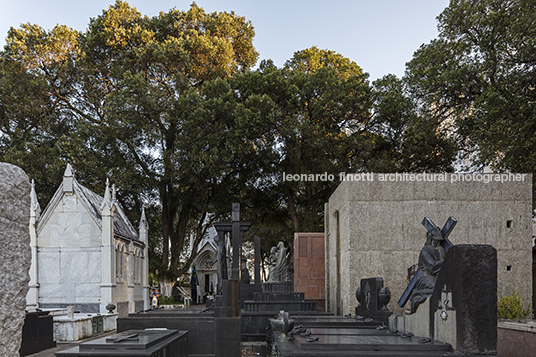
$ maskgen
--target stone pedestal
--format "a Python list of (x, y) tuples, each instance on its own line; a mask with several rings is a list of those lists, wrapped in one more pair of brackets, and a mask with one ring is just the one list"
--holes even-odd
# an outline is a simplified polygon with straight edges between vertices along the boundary
[(359, 303), (355, 310), (356, 317), (359, 315), (364, 317), (371, 318), (381, 321), (386, 325), (388, 325), (389, 316), (393, 314), (385, 307), (390, 300), (390, 292), (388, 288), (384, 287), (384, 283), (382, 278), (377, 277), (373, 278), (362, 279), (360, 288), (356, 292), (356, 297)]

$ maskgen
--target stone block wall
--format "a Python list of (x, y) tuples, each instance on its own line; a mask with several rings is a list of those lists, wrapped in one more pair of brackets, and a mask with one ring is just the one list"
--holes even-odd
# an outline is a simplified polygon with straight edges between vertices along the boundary
[(325, 260), (324, 233), (295, 233), (294, 238), (294, 292), (305, 292), (305, 300), (313, 300), (317, 302), (317, 309), (324, 311), (325, 289)]
[(396, 303), (408, 284), (407, 269), (418, 262), (418, 255), (426, 239), (426, 230), (421, 224), (424, 217), (430, 217), (435, 224), (442, 227), (450, 215), (459, 221), (449, 237), (453, 244), (488, 244), (497, 249), (498, 261), (498, 294), (511, 294), (512, 289), (518, 289), (526, 306), (531, 300), (532, 228), (532, 174), (508, 174), (503, 181), (488, 177), (487, 184), (482, 176), (463, 177), (458, 174), (438, 174), (435, 180), (417, 180), (415, 174), (412, 181), (409, 174), (387, 177), (380, 174), (369, 174), (368, 179), (356, 181), (343, 181), (335, 191), (326, 206), (326, 289), (329, 293), (326, 303), (329, 311), (341, 314), (351, 313), (357, 304), (355, 292), (362, 278), (383, 277), (386, 286), (390, 288), (393, 297), (387, 308), (396, 313), (403, 312)]

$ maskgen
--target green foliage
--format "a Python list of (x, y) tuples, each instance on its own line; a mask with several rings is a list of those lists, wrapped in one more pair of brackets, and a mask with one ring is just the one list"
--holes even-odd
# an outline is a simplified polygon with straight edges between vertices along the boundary
[(440, 120), (425, 108), (419, 108), (408, 88), (406, 82), (393, 75), (388, 75), (373, 82), (373, 90), (372, 95), (374, 103), (373, 113), (373, 132), (380, 135), (378, 146), (383, 145), (388, 148), (384, 152), (388, 155), (383, 161), (377, 160), (374, 166), (376, 172), (388, 171), (409, 172), (429, 172), (452, 171), (452, 164), (456, 156), (457, 148), (455, 141), (443, 126)]
[(171, 296), (160, 296), (158, 299), (159, 306), (160, 305), (174, 305), (178, 304), (175, 300), (175, 298)]
[[(214, 221), (229, 219), (230, 203), (241, 202), (244, 219), (255, 223), (245, 237), (250, 240), (254, 234), (261, 236), (265, 254), (280, 240), (290, 242), (295, 231), (322, 231), (324, 204), (338, 184), (339, 172), (448, 170), (453, 148), (441, 130), (442, 121), (425, 110), (419, 111), (404, 82), (390, 75), (370, 86), (367, 74), (354, 62), (338, 53), (314, 47), (296, 52), (283, 68), (277, 69), (270, 60), (263, 61), (258, 70), (250, 71), (258, 56), (253, 45), (254, 30), (251, 23), (233, 12), (208, 13), (193, 3), (187, 12), (173, 9), (153, 17), (146, 16), (125, 2), (119, 0), (90, 21), (87, 31), (80, 33), (60, 25), (47, 32), (38, 25), (27, 24), (9, 31), (4, 51), (0, 53), (0, 159), (20, 165), (35, 181), (42, 205), (50, 201), (68, 161), (78, 172), (77, 178), (96, 193), (102, 193), (107, 177), (119, 188), (118, 199), (135, 225), (144, 204), (149, 225), (150, 268), (154, 281), (173, 281), (188, 269), (194, 256), (184, 253), (190, 240), (196, 246)], [(282, 180), (284, 174), (333, 174), (336, 180), (305, 182)]]
[(477, 154), (479, 166), (488, 165), (497, 170), (507, 170), (515, 172), (536, 172), (536, 139), (533, 134), (536, 129), (536, 92), (533, 87), (536, 80), (536, 26), (536, 5), (535, 1), (483, 0), (477, 1), (453, 0), (438, 18), (439, 37), (418, 49), (407, 66), (406, 78), (416, 99), (439, 122), (452, 126), (461, 147)]
[(523, 319), (532, 314), (531, 304), (529, 303), (528, 307), (525, 309), (522, 303), (520, 294), (513, 289), (512, 294), (508, 296), (504, 296), (501, 294), (498, 300), (498, 318), (503, 319)]
[[(237, 168), (239, 155), (254, 163), (253, 141), (262, 142), (263, 136), (251, 128), (270, 115), (263, 113), (263, 100), (243, 103), (233, 95), (226, 81), (236, 73), (248, 70), (256, 62), (257, 54), (252, 44), (254, 32), (250, 22), (232, 13), (206, 13), (193, 2), (188, 11), (171, 10), (150, 19), (125, 2), (118, 0), (98, 17), (91, 19), (86, 33), (78, 33), (64, 26), (57, 26), (49, 33), (37, 25), (24, 24), (20, 29), (10, 29), (2, 57), (2, 72), (0, 94), (3, 159), (22, 165), (36, 179), (38, 187), (43, 184), (42, 177), (48, 175), (57, 181), (67, 161), (81, 173), (78, 177), (98, 193), (103, 190), (102, 184), (109, 175), (119, 188), (118, 199), (133, 211), (130, 216), (138, 219), (142, 204), (148, 204), (148, 218), (157, 218), (149, 212), (160, 211), (160, 218), (151, 221), (151, 257), (162, 262), (153, 267), (161, 276), (172, 278), (188, 268), (190, 262), (181, 262), (179, 258), (185, 243), (190, 235), (199, 242), (210, 223), (206, 212), (219, 213), (218, 201), (238, 180), (227, 181), (225, 177), (237, 177), (246, 167)], [(209, 117), (217, 125), (216, 130), (199, 130), (209, 128)], [(204, 96), (211, 97), (210, 89), (220, 98), (204, 101)], [(205, 152), (202, 146), (210, 142), (211, 151)], [(222, 138), (234, 144), (225, 147)], [(209, 89), (200, 95), (206, 82)]]

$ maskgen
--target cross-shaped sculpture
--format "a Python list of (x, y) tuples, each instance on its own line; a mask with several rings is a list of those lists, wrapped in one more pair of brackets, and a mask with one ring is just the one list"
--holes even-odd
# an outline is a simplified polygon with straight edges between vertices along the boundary
[[(453, 217), (449, 217), (447, 221), (441, 230), (441, 232), (443, 239), (440, 243), (446, 253), (453, 245), (448, 238), (451, 232), (457, 223), (457, 220)], [(399, 307), (403, 307), (410, 297), (416, 283), (418, 274), (416, 273), (408, 285), (398, 302)], [(430, 218), (426, 217), (422, 220), (422, 224), (428, 231), (437, 227)]]
[(247, 231), (251, 225), (251, 222), (239, 222), (239, 215), (240, 205), (237, 203), (233, 203), (232, 220), (231, 222), (222, 222), (214, 223), (213, 225), (217, 232), (218, 236), (218, 267), (217, 271), (218, 275), (218, 290), (221, 290), (222, 286), (222, 280), (228, 280), (226, 259), (225, 236), (225, 232), (232, 232), (233, 255), (232, 270), (233, 274), (232, 279), (239, 280), (240, 262), (240, 249), (242, 242), (241, 232)]

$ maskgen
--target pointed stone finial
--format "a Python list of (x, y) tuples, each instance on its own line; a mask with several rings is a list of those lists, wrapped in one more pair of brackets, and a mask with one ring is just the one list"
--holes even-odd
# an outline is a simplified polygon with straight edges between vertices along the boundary
[(63, 192), (67, 192), (72, 193), (73, 191), (73, 181), (74, 177), (72, 168), (70, 164), (68, 163), (64, 173), (63, 182)]
[(73, 177), (72, 166), (68, 163), (65, 170), (64, 175), (64, 177)]
[(107, 205), (109, 210), (111, 207), (111, 202), (110, 191), (109, 180), (107, 177), (106, 184), (105, 193), (101, 205), (101, 209), (102, 211), (105, 207)]
[(148, 223), (146, 218), (145, 207), (146, 206), (142, 206), (142, 211), (140, 219), (139, 228), (140, 232), (143, 228), (144, 229), (146, 230), (148, 227)]
[(31, 211), (30, 216), (39, 219), (40, 214), (41, 210), (36, 193), (35, 188), (35, 183), (34, 179), (32, 179), (31, 186), (30, 199), (31, 197)]
[(116, 200), (116, 194), (117, 190), (116, 189), (115, 184), (116, 183), (112, 184), (112, 202), (115, 202)]

